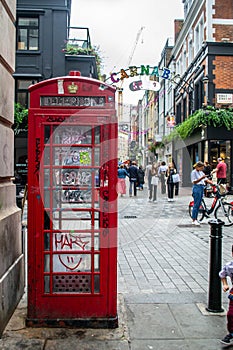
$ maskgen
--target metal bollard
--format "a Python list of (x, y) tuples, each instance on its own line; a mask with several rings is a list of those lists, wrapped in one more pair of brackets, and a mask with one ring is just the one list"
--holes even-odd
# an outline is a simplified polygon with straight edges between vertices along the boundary
[(215, 313), (222, 312), (225, 310), (222, 307), (222, 290), (221, 281), (219, 277), (219, 273), (222, 267), (222, 227), (225, 223), (222, 221), (217, 219), (215, 220), (211, 220), (208, 222), (211, 227), (210, 230), (210, 257), (209, 280), (209, 287), (208, 304), (207, 311)]

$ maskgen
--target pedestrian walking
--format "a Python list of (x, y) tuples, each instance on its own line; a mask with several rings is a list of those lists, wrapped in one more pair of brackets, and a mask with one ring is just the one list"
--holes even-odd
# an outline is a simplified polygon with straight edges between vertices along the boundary
[[(208, 179), (212, 180), (212, 176), (211, 173), (212, 169), (209, 162), (207, 161), (204, 162), (204, 167), (203, 171), (205, 175), (206, 175)], [(211, 185), (209, 183), (204, 189), (204, 194), (206, 197), (210, 197), (212, 196), (212, 192), (213, 190)]]
[(198, 213), (201, 202), (203, 197), (205, 184), (208, 183), (213, 184), (213, 182), (207, 178), (207, 174), (206, 176), (203, 171), (204, 167), (204, 163), (200, 161), (199, 161), (194, 165), (194, 169), (191, 173), (191, 181), (193, 185), (192, 190), (192, 195), (194, 199), (194, 204), (192, 212), (192, 224), (197, 225), (195, 226), (200, 226), (200, 224), (197, 220)]
[[(177, 181), (174, 181), (174, 188), (175, 196), (178, 196), (179, 194), (179, 187), (180, 179), (179, 175), (177, 175), (178, 177)], [(176, 171), (176, 174), (179, 174), (178, 170), (174, 161), (173, 159), (172, 162), (173, 166)]]
[(223, 159), (222, 158), (218, 158), (218, 163), (216, 167), (211, 173), (212, 174), (217, 173), (217, 182), (219, 185), (222, 184), (226, 184), (226, 178), (227, 166)]
[(145, 176), (145, 172), (142, 168), (142, 166), (139, 166), (138, 173), (138, 186), (139, 190), (143, 190), (143, 186), (145, 181), (144, 180)]
[(208, 178), (211, 178), (211, 172), (212, 170), (209, 162), (207, 161), (204, 162), (204, 167), (203, 171)]
[(150, 192), (151, 188), (151, 179), (152, 175), (151, 173), (152, 167), (152, 163), (153, 162), (149, 161), (147, 167), (146, 165), (145, 173), (145, 177), (147, 182), (148, 188), (148, 193)]
[(119, 168), (118, 169), (118, 177), (117, 190), (118, 194), (120, 194), (122, 198), (125, 193), (126, 195), (126, 177), (129, 177), (129, 175), (126, 169), (125, 168), (124, 164), (121, 164)]
[(175, 170), (174, 165), (171, 161), (171, 163), (169, 163), (168, 168), (166, 172), (167, 182), (167, 188), (168, 198), (168, 202), (173, 202), (174, 200), (174, 191), (175, 183), (173, 179), (173, 175), (177, 174), (176, 173), (176, 168)]
[(157, 201), (157, 191), (159, 179), (158, 174), (158, 165), (157, 167), (156, 163), (153, 163), (151, 171), (151, 184), (149, 192), (149, 201), (153, 201), (155, 204)]
[(134, 192), (134, 196), (137, 196), (137, 192), (138, 174), (138, 169), (137, 165), (135, 161), (133, 161), (130, 166), (128, 170), (129, 176), (130, 185), (129, 188), (129, 196), (132, 197), (132, 192)]
[(169, 166), (167, 166), (165, 161), (162, 161), (160, 166), (158, 168), (158, 175), (160, 179), (161, 183), (161, 194), (165, 194), (166, 192), (166, 174), (168, 167)]
[[(223, 290), (225, 292), (229, 291), (229, 295), (228, 296), (229, 300), (229, 304), (227, 314), (227, 329), (229, 333), (221, 340), (221, 343), (227, 345), (233, 344), (233, 287), (232, 289), (233, 281), (233, 261), (230, 261), (224, 265), (222, 269), (219, 273), (219, 276), (221, 279)], [(231, 281), (231, 290), (230, 288), (227, 279), (227, 277), (229, 277)], [(233, 256), (233, 244), (232, 246), (232, 258)]]

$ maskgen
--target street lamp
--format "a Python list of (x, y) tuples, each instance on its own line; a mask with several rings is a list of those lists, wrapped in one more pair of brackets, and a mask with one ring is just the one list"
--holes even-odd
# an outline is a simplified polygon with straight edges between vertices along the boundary
[(207, 75), (203, 77), (202, 80), (203, 83), (205, 87), (204, 92), (204, 102), (203, 106), (206, 107), (208, 104), (208, 87), (209, 79), (208, 75)]

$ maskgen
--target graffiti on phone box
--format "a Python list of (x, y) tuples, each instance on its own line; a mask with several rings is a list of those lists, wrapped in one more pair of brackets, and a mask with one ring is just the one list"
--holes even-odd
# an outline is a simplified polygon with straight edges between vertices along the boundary
[[(85, 131), (81, 129), (75, 130), (69, 129), (71, 128), (67, 128), (64, 130), (62, 130), (61, 137), (61, 143), (64, 144), (81, 144), (82, 142), (82, 141), (86, 140), (87, 136), (86, 137), (87, 131), (87, 130)], [(87, 143), (86, 141), (85, 143)]]
[(79, 170), (74, 169), (70, 171), (71, 170), (65, 169), (67, 170), (63, 170), (62, 177), (62, 184), (67, 185), (75, 185), (77, 184), (83, 186), (90, 186), (91, 184), (91, 171)]
[(81, 237), (81, 235), (77, 235), (76, 237), (74, 233), (58, 234), (56, 232), (55, 237), (55, 246), (56, 250), (65, 252), (65, 254), (62, 254), (58, 255), (59, 260), (63, 266), (68, 269), (73, 271), (73, 270), (77, 269), (83, 260), (82, 256), (78, 254), (74, 254), (73, 251), (75, 251), (79, 250), (84, 251), (87, 244), (91, 243), (90, 242), (89, 240), (83, 240), (88, 237)]
[(79, 188), (77, 189), (69, 189), (64, 191), (64, 201), (68, 202), (85, 203), (90, 203), (91, 201), (91, 192), (90, 190), (86, 191), (87, 190), (80, 190)]
[(70, 148), (69, 153), (68, 153), (64, 162), (65, 165), (91, 165), (91, 149), (86, 148)]

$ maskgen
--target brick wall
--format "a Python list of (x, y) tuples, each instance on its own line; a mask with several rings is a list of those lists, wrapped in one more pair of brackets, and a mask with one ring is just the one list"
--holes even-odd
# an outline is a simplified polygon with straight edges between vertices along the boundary
[(233, 56), (225, 56), (227, 57), (221, 56), (216, 56), (215, 61), (214, 59), (213, 63), (215, 66), (215, 70), (214, 68), (213, 73), (215, 76), (214, 81), (213, 81), (215, 85), (215, 89), (229, 89), (233, 90), (232, 80), (233, 64)]
[(213, 7), (213, 8), (215, 11), (215, 15), (213, 16), (214, 18), (225, 19), (232, 19), (233, 17), (233, 4), (232, 0), (215, 0), (215, 4)]
[(223, 25), (217, 24), (219, 25), (214, 24), (213, 27), (215, 30), (215, 34), (213, 35), (215, 39), (216, 42), (218, 42), (227, 41), (222, 39), (228, 39), (227, 42), (233, 42), (233, 25)]

